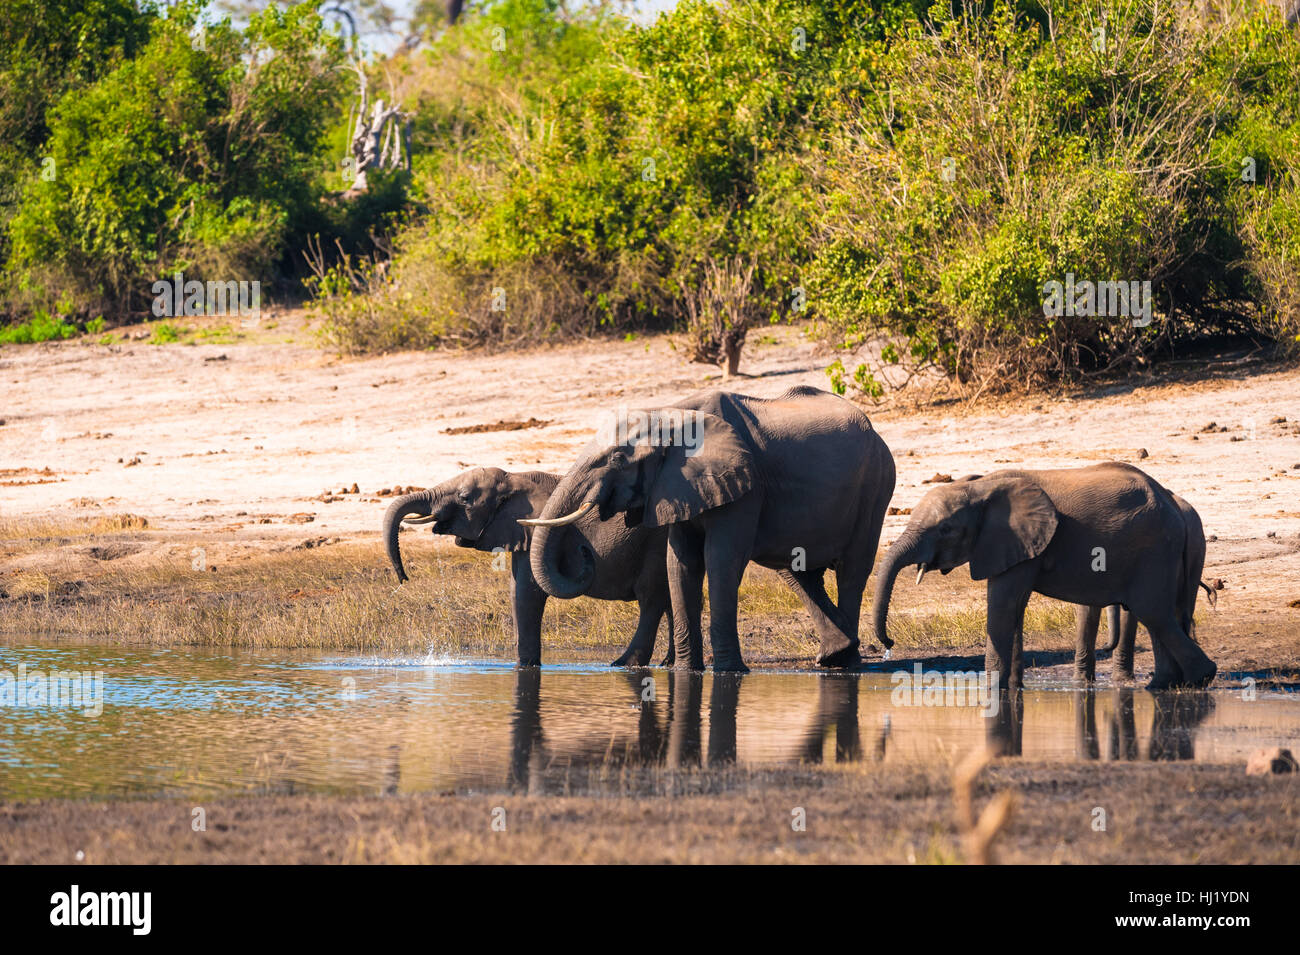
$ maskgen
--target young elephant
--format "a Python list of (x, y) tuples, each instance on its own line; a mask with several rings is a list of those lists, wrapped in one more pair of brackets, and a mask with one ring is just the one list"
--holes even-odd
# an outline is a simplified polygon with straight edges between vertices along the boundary
[[(401, 558), (398, 535), (401, 524), (432, 524), (433, 533), (454, 536), (456, 545), (486, 552), (511, 552), (511, 616), (517, 642), (518, 663), (522, 666), (541, 665), (540, 627), (547, 596), (533, 578), (528, 552), (532, 531), (520, 521), (541, 513), (560, 478), (543, 472), (510, 473), (493, 467), (468, 470), (434, 488), (402, 496), (389, 505), (383, 521), (383, 534), (389, 557), (400, 582), (408, 580)], [(602, 522), (593, 514), (573, 527), (583, 546), (600, 556), (600, 572), (594, 575), (584, 593), (598, 599), (639, 601), (639, 624), (625, 652), (612, 665), (645, 665), (650, 661), (660, 621), (670, 608), (665, 565), (667, 531), (650, 527), (629, 529), (620, 522)]]
[[(1185, 631), (1190, 636), (1194, 636), (1194, 614), (1199, 589), (1205, 589), (1212, 606), (1215, 601), (1215, 593), (1201, 578), (1206, 556), (1206, 544), (1202, 522), (1197, 512), (1186, 500), (1175, 494), (1170, 494), (1183, 516), (1186, 528), (1188, 551), (1186, 564), (1188, 576), (1183, 588), (1189, 602), (1180, 617)], [(1117, 604), (1107, 608), (1107, 621), (1110, 645), (1104, 650), (1114, 652), (1114, 669), (1117, 677), (1132, 679), (1135, 639), (1138, 622), (1134, 615)], [(1076, 677), (1091, 682), (1095, 677), (1095, 644), (1102, 607), (1080, 607), (1076, 608)]]
[[(718, 391), (705, 392), (663, 409), (623, 412), (587, 446), (550, 498), (536, 530), (531, 558), (535, 579), (548, 593), (567, 597), (588, 587), (591, 575), (604, 573), (599, 556), (577, 545), (570, 529), (594, 508), (604, 520), (621, 513), (629, 527), (647, 526), (669, 530), (668, 567), (677, 666), (703, 669), (701, 622), (704, 580), (707, 574), (714, 670), (745, 671), (737, 633), (737, 595), (742, 576), (750, 561), (776, 570), (800, 596), (822, 639), (818, 664), (843, 668), (860, 662), (858, 633), (861, 602), (896, 476), (892, 456), (866, 416), (847, 400), (806, 386), (769, 400)], [(824, 587), (824, 573), (832, 567), (836, 571), (839, 604), (832, 603)]]
[(932, 567), (945, 573), (969, 561), (972, 579), (988, 581), (986, 671), (998, 673), (1002, 688), (1018, 688), (1022, 682), (1023, 615), (1031, 592), (1086, 606), (1123, 605), (1151, 632), (1156, 669), (1149, 688), (1205, 685), (1213, 679), (1217, 667), (1188, 636), (1189, 587), (1195, 587), (1190, 569), (1194, 546), (1190, 527), (1172, 494), (1140, 470), (1119, 462), (1083, 468), (1047, 471), (1003, 471), (933, 489), (914, 507), (908, 527), (887, 553), (880, 570), (874, 607), (877, 640), (885, 635), (888, 605), (896, 576), (903, 566), (919, 565), (918, 580)]

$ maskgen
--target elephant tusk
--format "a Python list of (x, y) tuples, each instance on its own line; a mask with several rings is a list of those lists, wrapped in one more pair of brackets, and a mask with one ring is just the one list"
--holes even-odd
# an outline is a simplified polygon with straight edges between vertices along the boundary
[(573, 512), (562, 517), (551, 519), (518, 519), (519, 524), (532, 527), (551, 527), (567, 525), (575, 522), (596, 505), (595, 501), (588, 501)]
[(439, 519), (434, 515), (428, 516), (407, 516), (402, 519), (402, 523), (416, 525), (431, 523)]
[(919, 585), (928, 569), (927, 564), (921, 564), (918, 568), (918, 572), (916, 578), (916, 584)]

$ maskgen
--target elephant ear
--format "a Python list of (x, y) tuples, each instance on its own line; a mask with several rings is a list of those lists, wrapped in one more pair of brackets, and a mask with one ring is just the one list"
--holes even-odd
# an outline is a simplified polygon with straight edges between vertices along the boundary
[(521, 519), (537, 516), (540, 512), (526, 491), (520, 490), (509, 494), (486, 527), (475, 545), (476, 549), (484, 551), (494, 551), (499, 548), (508, 551), (525, 551), (529, 549), (530, 537), (529, 530), (517, 522)]
[(733, 502), (753, 489), (755, 481), (753, 457), (737, 431), (720, 417), (702, 412), (686, 411), (685, 416), (695, 424), (693, 449), (679, 443), (660, 450), (658, 466), (649, 480), (646, 495), (645, 524), (657, 527), (689, 520), (703, 512)]
[(1056, 508), (1050, 499), (1038, 485), (1024, 478), (994, 480), (986, 498), (984, 515), (973, 549), (970, 565), (971, 579), (982, 580), (1002, 573), (1017, 564), (1038, 556), (1049, 544), (1056, 530), (1058, 521)]

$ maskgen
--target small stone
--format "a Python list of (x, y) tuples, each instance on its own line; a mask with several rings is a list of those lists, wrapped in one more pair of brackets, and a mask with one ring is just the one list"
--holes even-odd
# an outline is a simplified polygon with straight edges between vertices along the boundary
[(1295, 772), (1300, 766), (1289, 749), (1277, 747), (1257, 749), (1249, 757), (1246, 769), (1247, 775), (1260, 775), (1281, 774)]
[(1145, 459), (1149, 456), (1148, 451), (1144, 448), (1140, 448), (1137, 452), (1137, 458), (1140, 460)]

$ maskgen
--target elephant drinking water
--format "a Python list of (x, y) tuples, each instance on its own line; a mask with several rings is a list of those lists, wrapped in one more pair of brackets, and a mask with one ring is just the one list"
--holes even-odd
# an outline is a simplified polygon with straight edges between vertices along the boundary
[[(865, 415), (847, 400), (804, 386), (771, 400), (718, 391), (704, 392), (669, 407), (620, 414), (589, 444), (549, 498), (541, 520), (525, 521), (535, 527), (531, 560), (537, 584), (556, 597), (584, 592), (593, 576), (602, 573), (600, 555), (575, 541), (574, 527), (594, 509), (604, 521), (621, 514), (628, 527), (666, 528), (669, 532), (667, 561), (677, 666), (701, 669), (704, 665), (701, 620), (705, 576), (709, 585), (710, 635), (715, 670), (745, 670), (737, 637), (737, 597), (742, 575), (749, 561), (774, 569), (799, 594), (822, 640), (817, 662), (824, 666), (852, 666), (860, 661), (858, 633), (861, 602), (895, 480), (894, 458)], [(839, 604), (831, 601), (823, 585), (825, 570), (835, 569)]]
[(1141, 470), (1119, 462), (1082, 468), (1044, 471), (1003, 471), (933, 489), (914, 508), (908, 526), (886, 554), (880, 570), (874, 606), (877, 640), (885, 637), (888, 606), (896, 576), (904, 566), (919, 565), (918, 580), (930, 568), (946, 573), (968, 562), (973, 580), (988, 580), (986, 672), (995, 673), (1004, 689), (1021, 686), (1023, 617), (1031, 592), (1094, 608), (1118, 604), (1131, 611), (1152, 635), (1156, 669), (1149, 688), (1205, 685), (1213, 679), (1217, 667), (1189, 637), (1189, 610), (1193, 605), (1196, 582), (1191, 573), (1196, 537), (1173, 495)]
[[(400, 497), (389, 506), (383, 521), (383, 534), (389, 557), (400, 582), (408, 580), (401, 558), (398, 535), (401, 524), (431, 524), (434, 533), (453, 536), (457, 545), (487, 552), (511, 553), (511, 602), (519, 665), (532, 666), (541, 663), (540, 627), (547, 595), (533, 578), (528, 551), (533, 531), (521, 520), (541, 513), (560, 478), (543, 472), (510, 473), (496, 468), (471, 469), (433, 488)], [(579, 593), (599, 599), (639, 601), (639, 624), (626, 650), (613, 665), (644, 665), (650, 661), (659, 624), (669, 607), (665, 560), (667, 530), (652, 527), (628, 528), (621, 522), (602, 522), (591, 514), (573, 527), (572, 546), (575, 553), (557, 559), (577, 560), (576, 553), (594, 553), (600, 557), (600, 571), (589, 578)]]

